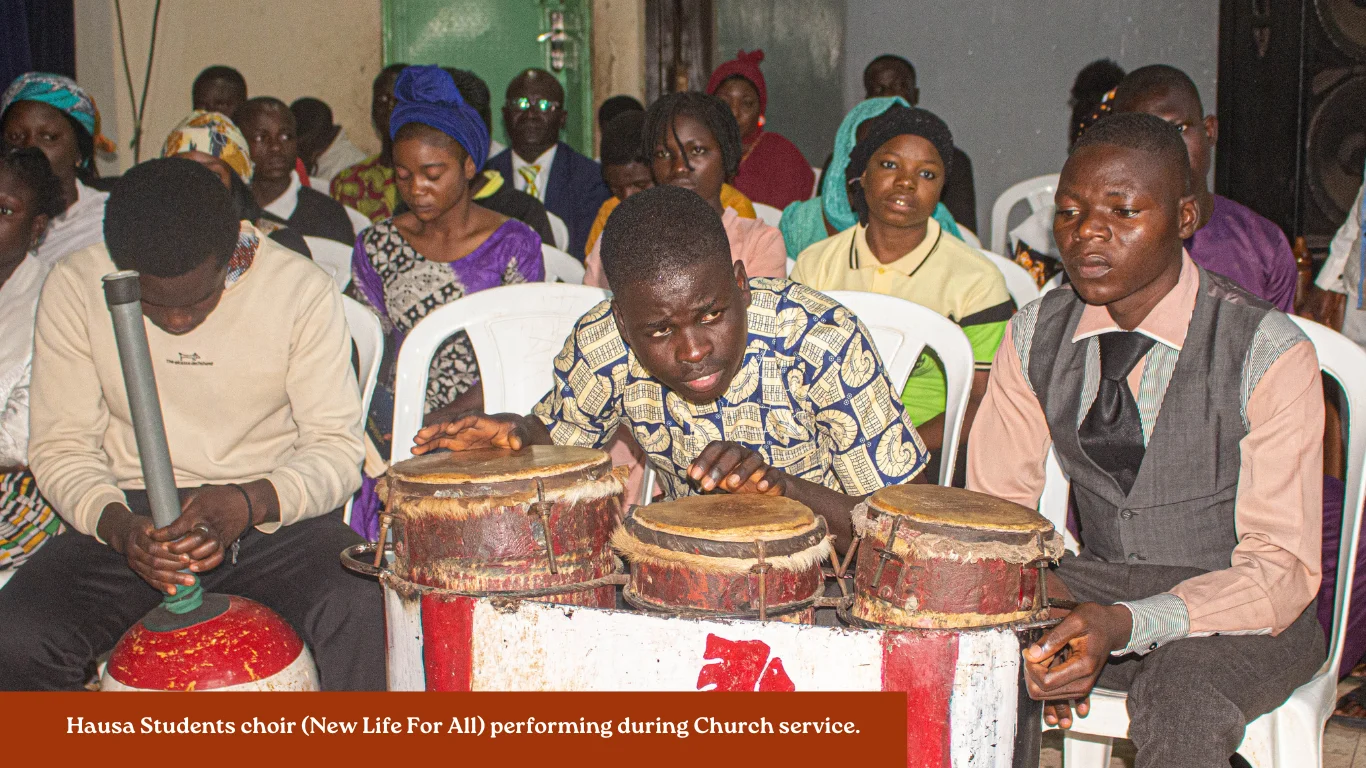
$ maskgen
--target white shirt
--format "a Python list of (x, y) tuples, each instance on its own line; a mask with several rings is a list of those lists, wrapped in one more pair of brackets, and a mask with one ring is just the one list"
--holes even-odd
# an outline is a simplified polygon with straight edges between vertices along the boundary
[(296, 169), (290, 172), (290, 182), (285, 191), (268, 205), (263, 206), (263, 210), (272, 214), (287, 222), (292, 216), (298, 204), (298, 195), (302, 186)]
[(534, 161), (529, 163), (523, 160), (516, 152), (512, 152), (512, 179), (515, 189), (522, 191), (527, 191), (526, 179), (522, 175), (520, 169), (527, 166), (534, 165), (540, 166), (536, 177), (537, 199), (544, 202), (551, 169), (558, 147), (558, 143), (549, 149)]
[[(351, 166), (366, 160), (369, 156), (350, 141), (344, 128), (342, 128), (327, 149), (322, 152), (316, 160), (315, 177), (329, 182), (340, 172)], [(325, 183), (321, 188), (325, 192), (327, 188)]]
[(0, 467), (26, 466), (29, 431), (29, 389), (36, 311), (41, 288), (51, 266), (29, 254), (0, 289), (0, 373), (0, 444)]
[(1348, 258), (1360, 255), (1361, 241), (1360, 219), (1363, 211), (1363, 191), (1366, 191), (1364, 183), (1350, 209), (1346, 220), (1336, 233), (1331, 242), (1329, 254), (1315, 281), (1316, 285), (1323, 290), (1347, 294), (1347, 287), (1343, 277)]
[(89, 187), (76, 180), (77, 200), (60, 216), (52, 221), (35, 255), (49, 267), (70, 253), (103, 241), (103, 220), (108, 194)]
[(505, 150), (507, 146), (494, 139), (490, 139), (490, 145), (488, 157), (493, 157)]

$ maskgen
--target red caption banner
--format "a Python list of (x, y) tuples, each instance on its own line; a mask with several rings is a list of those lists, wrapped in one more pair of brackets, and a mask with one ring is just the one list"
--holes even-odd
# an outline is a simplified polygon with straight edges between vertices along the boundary
[(600, 764), (601, 758), (647, 757), (649, 768), (676, 766), (711, 768), (800, 757), (802, 763), (856, 759), (863, 765), (906, 765), (906, 700), (904, 692), (836, 693), (216, 693), (189, 695), (59, 693), (2, 693), (0, 700), (6, 731), (16, 736), (4, 749), (9, 760), (29, 758), (47, 763), (100, 757), (100, 761), (146, 765), (152, 754), (205, 766), (275, 765), (291, 759), (362, 761), (417, 757), (512, 760), (519, 765), (538, 758), (557, 765)]

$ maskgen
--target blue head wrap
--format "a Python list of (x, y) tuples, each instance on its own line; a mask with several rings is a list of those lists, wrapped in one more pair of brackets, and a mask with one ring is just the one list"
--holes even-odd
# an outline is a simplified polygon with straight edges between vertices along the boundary
[(490, 139), (488, 130), (477, 111), (465, 101), (450, 75), (439, 66), (409, 66), (400, 73), (395, 85), (396, 104), (391, 115), (389, 127), (391, 139), (407, 123), (421, 123), (448, 135), (462, 146), (480, 171), (487, 159)]

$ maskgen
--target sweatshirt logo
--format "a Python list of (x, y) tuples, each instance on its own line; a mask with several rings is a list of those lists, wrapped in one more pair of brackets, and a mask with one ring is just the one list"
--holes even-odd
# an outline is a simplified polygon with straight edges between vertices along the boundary
[(166, 362), (175, 365), (200, 366), (212, 366), (214, 362), (205, 360), (197, 353), (186, 354), (184, 353), (178, 353), (178, 358), (167, 358)]

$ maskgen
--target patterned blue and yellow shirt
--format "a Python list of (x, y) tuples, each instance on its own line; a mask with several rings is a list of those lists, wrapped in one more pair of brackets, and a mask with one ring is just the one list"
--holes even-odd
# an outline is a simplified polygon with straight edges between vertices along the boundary
[(748, 340), (741, 368), (723, 396), (714, 403), (699, 405), (684, 400), (647, 373), (620, 336), (606, 301), (582, 316), (555, 362), (555, 386), (532, 411), (547, 427), (555, 444), (603, 448), (620, 424), (627, 425), (659, 474), (667, 496), (676, 497), (693, 493), (686, 479), (687, 468), (708, 444), (719, 439), (735, 442), (761, 453), (771, 466), (790, 474), (857, 497), (913, 478), (923, 467), (928, 455), (888, 378), (866, 328), (847, 309), (818, 291), (784, 280), (757, 278), (751, 280), (752, 301), (748, 311)]

